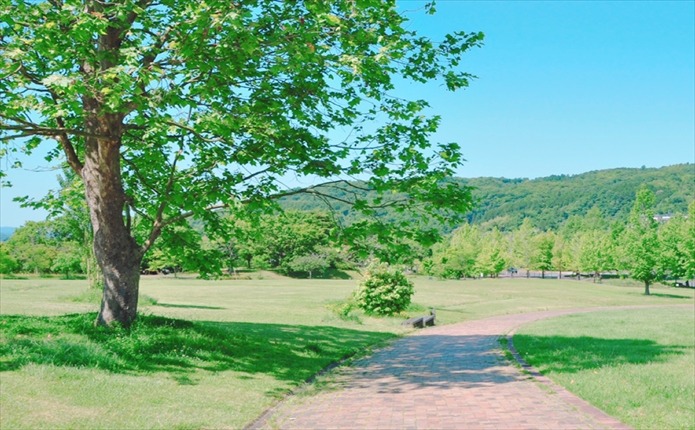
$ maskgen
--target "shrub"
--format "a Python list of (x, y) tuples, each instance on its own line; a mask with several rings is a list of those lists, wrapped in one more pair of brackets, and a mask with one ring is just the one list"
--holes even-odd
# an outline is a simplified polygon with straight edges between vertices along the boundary
[(368, 313), (380, 315), (393, 315), (403, 311), (409, 306), (414, 290), (413, 285), (402, 272), (391, 268), (385, 263), (373, 263), (367, 269), (365, 277), (357, 291), (355, 298), (358, 306)]

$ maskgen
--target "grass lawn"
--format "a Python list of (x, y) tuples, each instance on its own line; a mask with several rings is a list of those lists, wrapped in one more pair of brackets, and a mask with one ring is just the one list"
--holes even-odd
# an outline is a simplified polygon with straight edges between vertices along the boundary
[(571, 315), (537, 322), (521, 328), (513, 338), (514, 344), (524, 359), (556, 382), (609, 414), (636, 428), (661, 429), (695, 429), (695, 308), (685, 308), (626, 310)]
[[(264, 279), (204, 281), (186, 277), (143, 277), (141, 285), (141, 317), (134, 329), (109, 334), (91, 325), (99, 296), (86, 293), (86, 282), (51, 279), (0, 280), (0, 428), (239, 428), (249, 423), (286, 393), (332, 362), (386, 342), (404, 332), (399, 318), (370, 318), (355, 310), (344, 316), (337, 311), (358, 283), (353, 280), (295, 280), (269, 275)], [(495, 315), (567, 307), (633, 304), (693, 304), (693, 290), (654, 287), (654, 296), (643, 297), (641, 287), (615, 286), (574, 281), (512, 279), (464, 281), (443, 281), (415, 278), (416, 292), (412, 314), (424, 314), (426, 307), (435, 307), (440, 325)]]

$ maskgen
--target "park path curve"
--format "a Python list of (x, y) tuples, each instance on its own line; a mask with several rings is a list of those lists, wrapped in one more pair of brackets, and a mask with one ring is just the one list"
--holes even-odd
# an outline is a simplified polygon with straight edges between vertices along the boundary
[(340, 389), (323, 391), (313, 396), (291, 396), (249, 427), (255, 429), (552, 429), (629, 429), (625, 425), (539, 375), (526, 373), (503, 357), (498, 338), (512, 332), (519, 326), (541, 319), (569, 314), (605, 310), (639, 308), (634, 306), (621, 307), (568, 309), (500, 316), (426, 329), (400, 339), (345, 369)]

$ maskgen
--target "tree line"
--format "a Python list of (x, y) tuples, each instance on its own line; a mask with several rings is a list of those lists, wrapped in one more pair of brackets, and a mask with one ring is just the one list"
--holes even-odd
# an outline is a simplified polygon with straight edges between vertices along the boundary
[(649, 286), (655, 282), (663, 279), (690, 280), (695, 278), (695, 202), (691, 202), (687, 212), (671, 216), (666, 220), (659, 220), (654, 210), (655, 195), (648, 187), (641, 187), (638, 192), (627, 222), (612, 221), (595, 206), (585, 216), (572, 216), (556, 230), (541, 230), (533, 226), (529, 219), (525, 219), (517, 229), (502, 232), (496, 225), (488, 229), (476, 225), (466, 224), (458, 228), (443, 242), (434, 246), (430, 257), (424, 260), (423, 267), (427, 273), (445, 278), (459, 278), (485, 276), (496, 276), (505, 270), (516, 268), (539, 271), (543, 277), (546, 271), (570, 272), (575, 276), (590, 276), (597, 280), (604, 274), (610, 272), (629, 276), (644, 283), (645, 293), (649, 294)]
[[(547, 271), (593, 277), (596, 281), (605, 273), (625, 274), (644, 283), (646, 292), (652, 283), (666, 278), (686, 280), (695, 278), (695, 203), (691, 202), (687, 213), (675, 214), (666, 221), (657, 221), (654, 209), (655, 193), (645, 186), (638, 191), (627, 222), (612, 220), (595, 207), (582, 216), (572, 216), (556, 230), (540, 230), (527, 217), (517, 229), (502, 230), (497, 227), (465, 223), (430, 248), (405, 239), (397, 246), (382, 246), (377, 239), (354, 244), (346, 241), (341, 229), (330, 213), (314, 211), (289, 211), (260, 215), (254, 223), (228, 215), (224, 227), (228, 232), (215, 238), (207, 237), (200, 222), (185, 222), (166, 232), (144, 259), (141, 269), (144, 273), (197, 272), (203, 277), (216, 277), (233, 274), (240, 269), (272, 269), (288, 275), (313, 277), (364, 266), (373, 257), (437, 277), (454, 279), (495, 276), (508, 271), (540, 271), (543, 277)], [(29, 222), (15, 232), (10, 240), (0, 245), (0, 272), (60, 273), (69, 276), (95, 269), (86, 223), (75, 219), (79, 212), (75, 211), (40, 222)]]

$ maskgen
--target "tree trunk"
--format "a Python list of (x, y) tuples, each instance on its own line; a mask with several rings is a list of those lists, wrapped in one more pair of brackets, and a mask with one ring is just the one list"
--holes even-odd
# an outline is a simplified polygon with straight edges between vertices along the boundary
[(644, 294), (646, 295), (650, 295), (650, 283), (647, 281), (645, 281), (645, 290)]
[(98, 325), (111, 326), (116, 323), (128, 328), (133, 322), (137, 314), (140, 267), (144, 253), (131, 235), (129, 226), (124, 219), (124, 210), (126, 198), (122, 185), (120, 162), (120, 152), (122, 129), (120, 116), (115, 114), (97, 114), (99, 107), (95, 100), (84, 98), (85, 111), (92, 111), (94, 115), (87, 115), (86, 128), (92, 134), (85, 139), (86, 146), (85, 161), (81, 173), (85, 186), (85, 193), (93, 229), (93, 246), (96, 259), (104, 278), (103, 296), (100, 311), (96, 321)]

